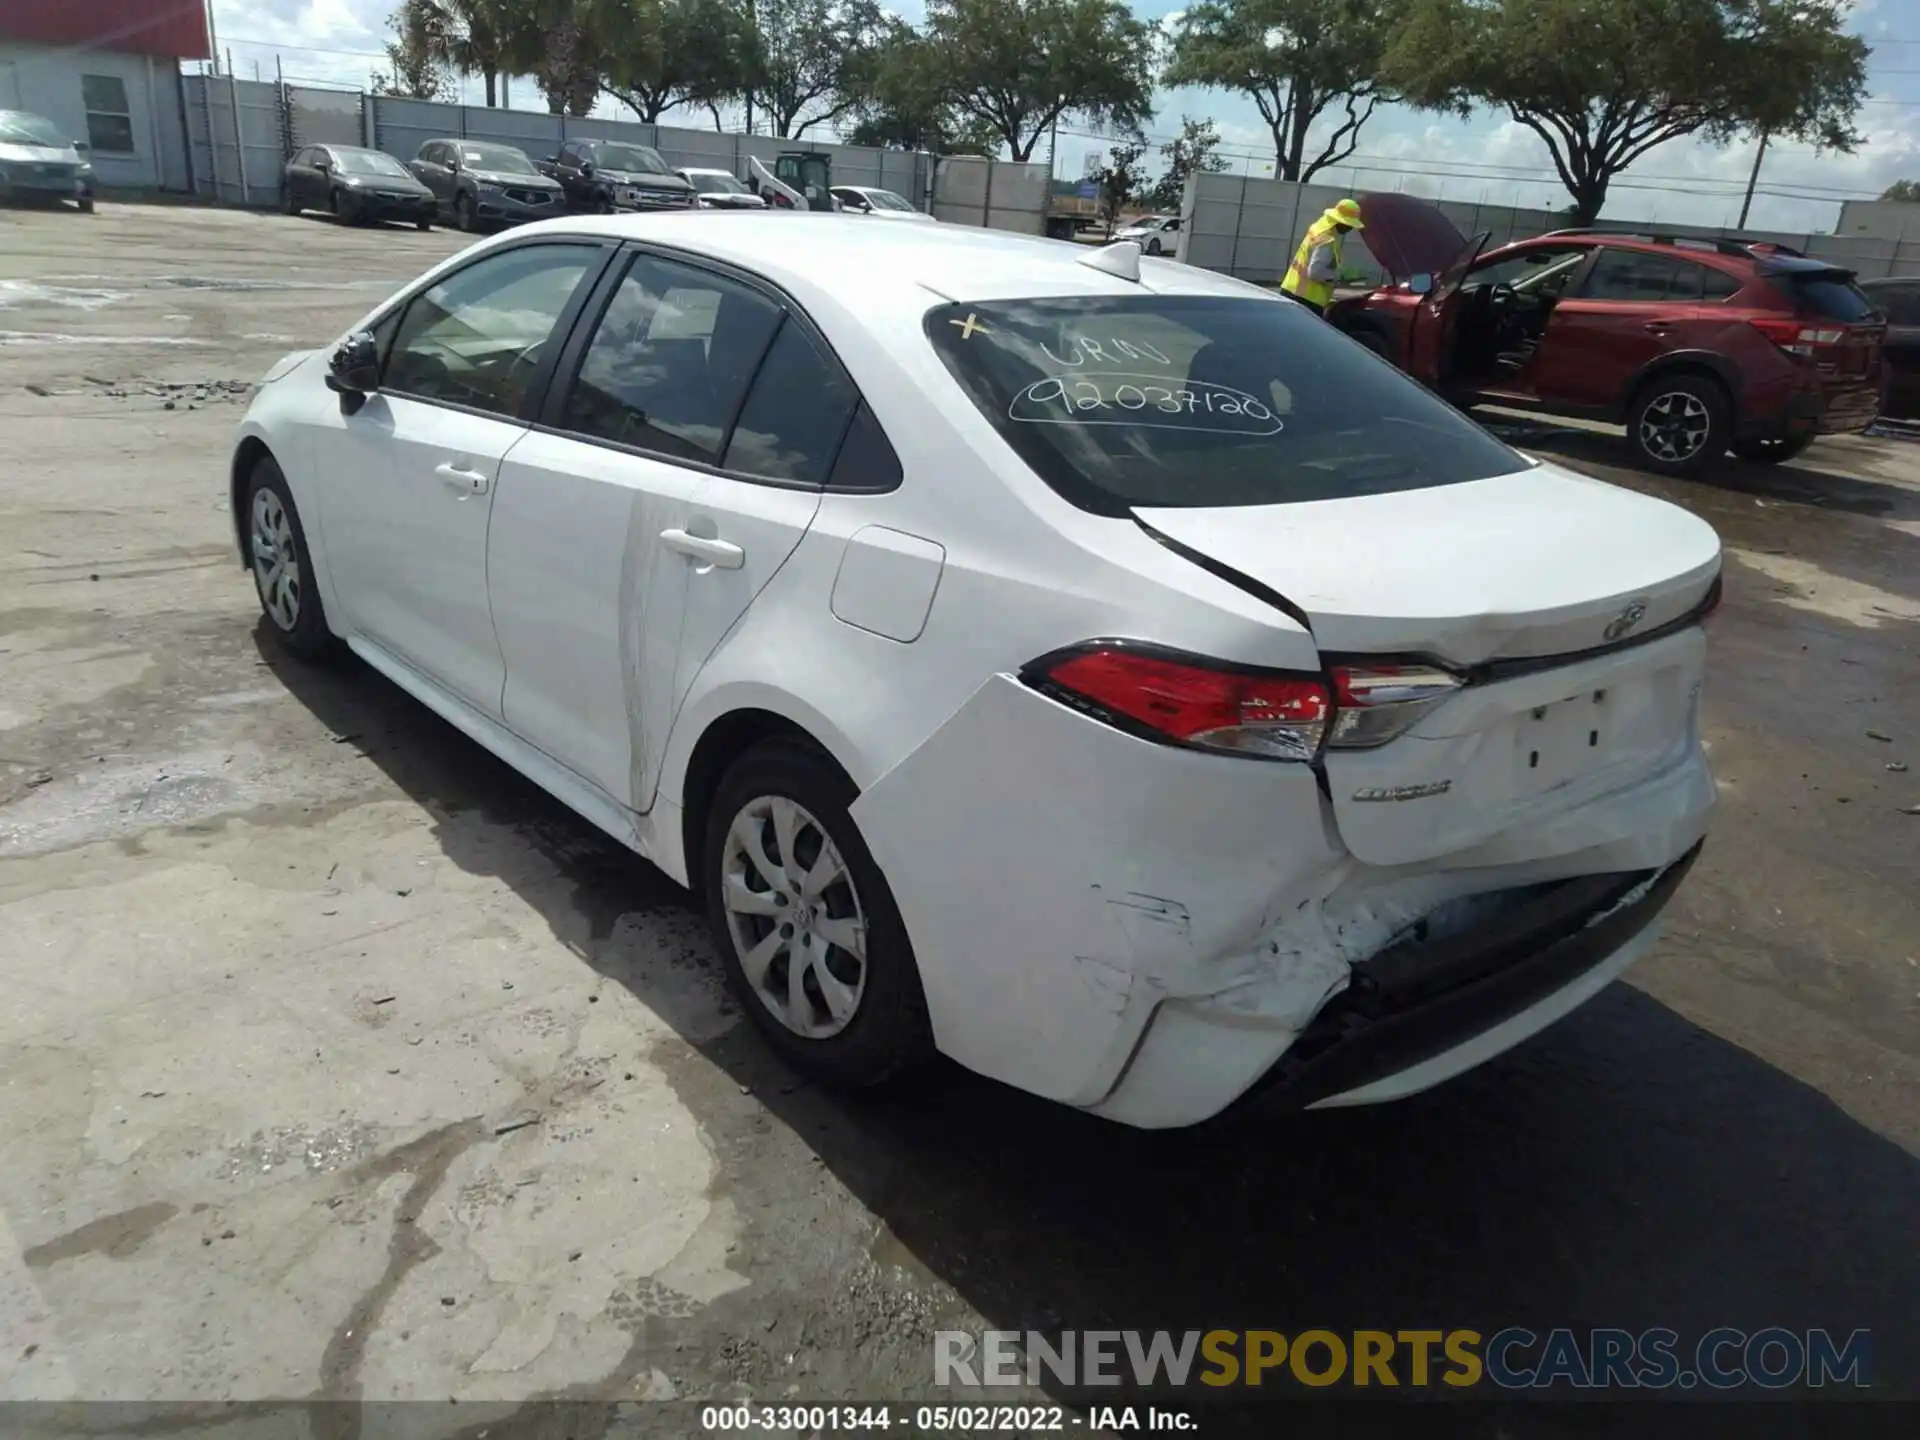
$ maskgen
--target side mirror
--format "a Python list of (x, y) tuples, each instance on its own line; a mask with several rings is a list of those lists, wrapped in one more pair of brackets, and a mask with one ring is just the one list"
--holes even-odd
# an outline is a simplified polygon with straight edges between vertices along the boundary
[(1408, 290), (1413, 294), (1424, 296), (1432, 291), (1434, 277), (1430, 274), (1420, 274), (1410, 277), (1407, 283)]
[(593, 162), (589, 160), (583, 159), (579, 162), (578, 169), (582, 177), (590, 177), (594, 172), (595, 167)]
[(371, 332), (362, 331), (349, 336), (335, 351), (330, 360), (326, 381), (328, 388), (343, 396), (363, 399), (377, 390), (379, 382), (379, 357), (377, 340)]
[(315, 158), (312, 163), (314, 168), (319, 171), (325, 172), (331, 169), (331, 161), (324, 155)]
[(87, 141), (73, 140), (72, 147), (80, 157), (85, 158), (90, 157), (91, 146)]
[(549, 155), (544, 157), (541, 163), (553, 165), (558, 163), (558, 155)]
[(462, 168), (462, 163), (459, 155), (450, 155), (445, 162), (445, 166), (449, 171), (456, 172)]

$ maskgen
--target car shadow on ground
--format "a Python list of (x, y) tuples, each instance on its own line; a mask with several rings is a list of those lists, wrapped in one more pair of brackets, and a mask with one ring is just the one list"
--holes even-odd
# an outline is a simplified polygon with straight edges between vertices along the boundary
[[(597, 971), (630, 987), (725, 1075), (708, 1114), (690, 1099), (725, 1166), (750, 1149), (726, 1142), (722, 1098), (746, 1086), (886, 1225), (872, 1255), (940, 1278), (1000, 1329), (1379, 1329), (1671, 1327), (1689, 1344), (1714, 1327), (1872, 1330), (1875, 1385), (1920, 1395), (1920, 1349), (1912, 1322), (1920, 1278), (1920, 1160), (1855, 1121), (1824, 1095), (1631, 988), (1616, 985), (1544, 1036), (1433, 1093), (1389, 1106), (1257, 1118), (1185, 1132), (1150, 1134), (1108, 1124), (944, 1066), (898, 1092), (848, 1096), (797, 1083), (745, 1023), (713, 1040), (674, 991), (649, 992), (614, 922), (633, 911), (671, 911), (700, 924), (686, 893), (354, 659), (321, 669), (289, 659), (257, 630), (265, 663), (334, 734), (350, 740), (431, 816), (449, 860), (514, 887)], [(1620, 1434), (1573, 1407), (1548, 1406), (1472, 1434)], [(1142, 1398), (1127, 1389), (1059, 1393), (1060, 1400), (1106, 1404)], [(1742, 1424), (1738, 1432), (1833, 1434), (1835, 1427)], [(719, 969), (703, 945), (694, 962)]]

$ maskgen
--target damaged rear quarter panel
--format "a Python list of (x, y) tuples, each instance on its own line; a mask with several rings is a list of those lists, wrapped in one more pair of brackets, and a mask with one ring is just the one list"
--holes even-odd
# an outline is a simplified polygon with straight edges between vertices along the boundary
[(976, 1071), (1055, 1099), (1088, 1104), (1108, 1089), (1161, 997), (1211, 993), (1235, 982), (1260, 936), (1301, 896), (1319, 893), (1344, 860), (1309, 767), (1161, 747), (1106, 727), (999, 675), (988, 680), (937, 732), (867, 789), (851, 812), (892, 886), (919, 961), (936, 1041), (946, 1054)]

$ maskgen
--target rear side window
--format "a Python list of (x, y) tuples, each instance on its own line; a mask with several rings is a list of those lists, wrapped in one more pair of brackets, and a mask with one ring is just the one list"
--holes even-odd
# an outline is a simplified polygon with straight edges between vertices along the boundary
[(1709, 302), (1724, 301), (1742, 290), (1744, 282), (1738, 277), (1723, 271), (1701, 266), (1704, 271), (1704, 285), (1702, 299)]
[(824, 484), (858, 398), (849, 383), (797, 320), (785, 321), (757, 374), (725, 452), (724, 468), (758, 476), (811, 484)]
[(1797, 310), (1848, 323), (1855, 323), (1872, 318), (1877, 308), (1844, 271), (1826, 271), (1802, 274), (1788, 273), (1775, 275), (1776, 283), (1794, 299)]
[(563, 425), (579, 433), (659, 453), (666, 458), (718, 464), (730, 425), (782, 317), (779, 308), (761, 293), (723, 276), (667, 260), (638, 255), (622, 280), (602, 318), (565, 399)]
[(1279, 299), (1141, 294), (1137, 296), (1018, 300), (942, 306), (927, 313), (924, 331), (965, 393), (1022, 459), (1068, 502), (1097, 513), (1123, 515), (1132, 507), (1215, 507), (1326, 500), (1447, 485), (1523, 470), (1527, 462), (1431, 394), (1296, 304)]
[(1692, 261), (1669, 256), (1608, 247), (1602, 250), (1580, 291), (1583, 299), (1626, 302), (1700, 301), (1708, 268)]

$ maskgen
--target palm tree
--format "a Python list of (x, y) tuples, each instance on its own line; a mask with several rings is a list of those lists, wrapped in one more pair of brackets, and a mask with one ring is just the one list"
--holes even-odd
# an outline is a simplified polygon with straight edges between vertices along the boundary
[(449, 68), (462, 75), (482, 75), (485, 87), (485, 103), (489, 108), (504, 102), (506, 80), (525, 53), (525, 6), (510, 0), (405, 0), (403, 11), (407, 23), (429, 37), (433, 51)]

